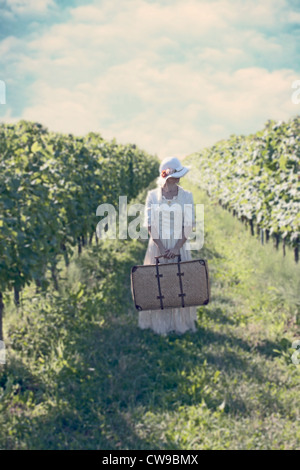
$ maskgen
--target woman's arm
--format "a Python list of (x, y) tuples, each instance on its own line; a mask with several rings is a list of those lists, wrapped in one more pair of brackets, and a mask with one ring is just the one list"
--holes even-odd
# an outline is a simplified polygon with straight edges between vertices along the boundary
[(180, 247), (181, 248), (183, 246), (187, 239), (184, 234), (182, 228), (182, 231), (181, 238), (179, 238), (175, 245), (174, 250), (177, 250), (179, 252), (177, 253), (175, 254), (179, 254)]
[(153, 226), (153, 230), (150, 224), (151, 222), (151, 206), (154, 201), (153, 201), (151, 197), (151, 193), (147, 194), (146, 202), (145, 215), (144, 222), (144, 226), (147, 226), (149, 235), (151, 236), (154, 242), (157, 246), (161, 255), (166, 255), (169, 251), (164, 246), (159, 236), (157, 229)]
[(152, 236), (154, 242), (157, 246), (159, 250), (161, 255), (165, 255), (165, 257), (167, 257), (166, 255), (168, 254), (170, 250), (167, 250), (164, 246), (159, 236), (155, 238), (152, 234), (151, 231), (151, 227), (149, 224), (148, 228), (148, 232), (150, 236)]
[(173, 249), (168, 250), (168, 252), (166, 256), (168, 258), (173, 258), (178, 255), (180, 254), (180, 248), (183, 246), (187, 239), (183, 233), (183, 231), (182, 229), (181, 238), (179, 238), (175, 245)]
[(177, 241), (173, 249), (171, 249), (167, 257), (170, 258), (174, 258), (175, 256), (180, 254), (180, 249), (184, 244), (187, 240), (189, 236), (192, 231), (192, 229), (195, 225), (195, 209), (192, 192), (188, 192), (186, 198), (186, 203), (187, 205), (184, 210), (184, 219), (180, 238)]

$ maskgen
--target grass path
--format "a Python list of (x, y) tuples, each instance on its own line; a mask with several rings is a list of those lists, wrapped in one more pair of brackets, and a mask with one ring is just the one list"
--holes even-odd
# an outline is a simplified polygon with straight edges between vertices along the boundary
[[(299, 449), (300, 435), (299, 416), (299, 369), (291, 361), (291, 342), (300, 337), (298, 324), (300, 300), (299, 266), (294, 263), (292, 251), (284, 258), (270, 245), (262, 246), (241, 223), (209, 200), (200, 189), (184, 178), (181, 185), (193, 191), (195, 203), (205, 203), (205, 246), (193, 256), (207, 258), (210, 270), (212, 299), (211, 303), (198, 309), (198, 332), (161, 337), (149, 331), (140, 331), (137, 326), (137, 315), (131, 300), (129, 273), (132, 264), (142, 264), (146, 242), (114, 241), (88, 248), (79, 258), (75, 256), (64, 277), (60, 294), (51, 291), (45, 299), (29, 289), (25, 292), (22, 315), (15, 312), (12, 304), (8, 307), (5, 320), (8, 349), (8, 364), (0, 372), (0, 448), (52, 449)], [(138, 202), (144, 202), (145, 194), (141, 194)]]

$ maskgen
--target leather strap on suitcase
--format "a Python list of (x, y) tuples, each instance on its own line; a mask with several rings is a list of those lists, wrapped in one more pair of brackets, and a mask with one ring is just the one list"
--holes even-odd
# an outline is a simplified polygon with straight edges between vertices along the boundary
[[(180, 278), (185, 274), (180, 271), (181, 254), (177, 255), (178, 258), (177, 267), (178, 270), (177, 275), (179, 279), (179, 285), (180, 293), (177, 295), (182, 298), (181, 299), (182, 307), (185, 307), (184, 300), (184, 296), (186, 295), (183, 291), (182, 279)], [(156, 275), (158, 282), (159, 297), (160, 299), (161, 309), (164, 309), (162, 299), (165, 297), (161, 295), (160, 278), (161, 274), (159, 274), (159, 270), (158, 268), (159, 262), (159, 258), (164, 256), (165, 255), (161, 255), (159, 256), (155, 256), (156, 260)]]

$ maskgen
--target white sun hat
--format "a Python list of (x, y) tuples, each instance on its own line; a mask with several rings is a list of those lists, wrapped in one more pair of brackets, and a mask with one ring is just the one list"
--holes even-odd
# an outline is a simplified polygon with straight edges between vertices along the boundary
[(165, 158), (161, 163), (159, 169), (160, 173), (160, 177), (165, 181), (169, 178), (171, 177), (176, 178), (180, 178), (184, 176), (190, 169), (189, 167), (186, 167), (182, 165), (179, 159), (175, 157), (170, 157), (172, 158)]

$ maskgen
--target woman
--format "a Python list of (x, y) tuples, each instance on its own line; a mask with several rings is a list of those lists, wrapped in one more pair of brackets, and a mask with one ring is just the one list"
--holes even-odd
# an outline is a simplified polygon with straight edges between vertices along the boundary
[[(166, 158), (160, 165), (160, 176), (157, 181), (157, 188), (148, 192), (146, 200), (146, 207), (144, 225), (148, 230), (150, 237), (143, 264), (156, 264), (155, 256), (164, 255), (159, 259), (159, 263), (167, 263), (176, 261), (179, 253), (182, 261), (191, 260), (190, 245), (187, 239), (195, 224), (195, 214), (192, 192), (183, 189), (178, 183), (180, 179), (189, 171), (189, 167), (183, 167), (177, 158)], [(150, 328), (156, 333), (164, 335), (172, 331), (181, 334), (189, 330), (196, 331), (195, 321), (197, 320), (197, 307), (182, 307), (180, 308), (169, 308), (161, 310), (147, 310), (139, 312), (139, 327), (143, 329)]]

